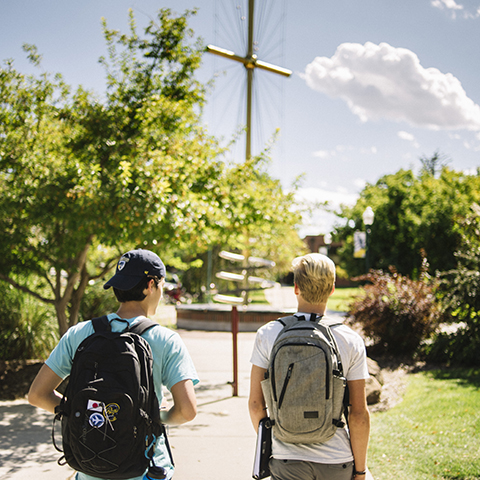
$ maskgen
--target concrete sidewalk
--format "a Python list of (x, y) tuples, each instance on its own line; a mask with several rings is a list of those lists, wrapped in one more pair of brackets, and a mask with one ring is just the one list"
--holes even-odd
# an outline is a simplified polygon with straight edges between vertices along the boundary
[[(233, 347), (232, 334), (228, 332), (194, 331), (179, 330), (196, 366), (201, 381), (196, 390), (198, 406), (198, 414), (194, 421), (178, 427), (169, 427), (169, 437), (176, 465), (174, 480), (246, 480), (251, 478), (256, 437), (249, 418), (247, 403), (249, 388), (250, 359), (255, 333), (243, 332), (238, 334), (238, 397), (232, 397), (232, 386), (228, 383), (233, 380)], [(38, 480), (67, 480), (74, 473), (68, 466), (57, 466), (57, 459), (62, 455), (53, 448), (51, 437), (52, 415), (31, 406), (24, 400), (0, 402), (0, 480), (23, 480), (31, 478)], [(169, 309), (164, 308), (165, 323), (172, 323)], [(287, 304), (293, 299), (286, 298), (279, 289), (274, 293), (283, 297)]]
[[(247, 407), (250, 367), (249, 360), (255, 333), (239, 333), (238, 338), (238, 397), (232, 397), (232, 387), (228, 382), (233, 381), (233, 357), (232, 334), (227, 332), (180, 331), (195, 364), (201, 381), (197, 388), (198, 414), (193, 422), (177, 427), (169, 427), (169, 437), (176, 465), (175, 480), (225, 480), (245, 480), (251, 478), (255, 440), (255, 434), (250, 422)], [(67, 480), (73, 473), (69, 467), (56, 465), (60, 454), (54, 448), (51, 441), (52, 415), (31, 406), (24, 400), (0, 403), (0, 479), (5, 480), (24, 480), (30, 478), (37, 480)]]
[(232, 334), (225, 332), (214, 332), (184, 331), (181, 334), (194, 360), (201, 382), (197, 388), (198, 414), (193, 422), (177, 427), (169, 427), (169, 435), (176, 464), (175, 480), (199, 479), (204, 480), (238, 480), (251, 478), (256, 437), (248, 413), (247, 402), (249, 390), (250, 357), (255, 333), (238, 333), (238, 397), (232, 397), (232, 385), (227, 383), (233, 381), (233, 359)]

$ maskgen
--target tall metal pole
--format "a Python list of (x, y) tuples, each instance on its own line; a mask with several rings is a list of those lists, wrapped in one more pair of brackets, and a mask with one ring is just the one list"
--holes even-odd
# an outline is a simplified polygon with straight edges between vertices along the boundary
[(248, 38), (247, 53), (246, 58), (251, 61), (245, 64), (247, 71), (247, 102), (246, 135), (246, 159), (248, 160), (251, 156), (251, 129), (252, 123), (251, 121), (252, 115), (253, 79), (253, 74), (255, 66), (255, 58), (253, 52), (254, 21), (254, 0), (249, 0)]
[(237, 397), (238, 395), (238, 341), (239, 319), (239, 314), (236, 306), (234, 304), (232, 307), (231, 319), (232, 325), (231, 327), (232, 331), (233, 353), (233, 380), (232, 385), (233, 389), (232, 396)]
[[(256, 67), (265, 70), (288, 77), (292, 74), (292, 71), (257, 59), (253, 51), (254, 39), (254, 0), (249, 0), (248, 25), (247, 52), (243, 58), (233, 52), (213, 45), (207, 45), (207, 51), (211, 53), (243, 63), (247, 71), (247, 107), (246, 130), (246, 159), (251, 158), (251, 142), (252, 120), (253, 88), (253, 74)], [(233, 373), (234, 377), (233, 384), (233, 396), (238, 396), (238, 377), (237, 340), (239, 319), (239, 315), (236, 306), (232, 306), (232, 326), (233, 348)]]
[(244, 64), (247, 71), (247, 83), (246, 142), (246, 159), (251, 158), (251, 143), (252, 121), (253, 89), (253, 78), (254, 70), (258, 68), (288, 77), (292, 74), (292, 71), (257, 59), (257, 57), (254, 53), (254, 14), (255, 0), (249, 0), (248, 11), (248, 26), (247, 51), (244, 57), (238, 55), (231, 51), (212, 45), (207, 45), (207, 51), (216, 55), (224, 57)]

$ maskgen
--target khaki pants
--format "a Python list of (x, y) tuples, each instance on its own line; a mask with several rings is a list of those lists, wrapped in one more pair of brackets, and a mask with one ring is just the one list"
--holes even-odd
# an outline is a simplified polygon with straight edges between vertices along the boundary
[(293, 460), (281, 460), (272, 458), (270, 461), (271, 476), (272, 480), (351, 480), (353, 473), (353, 462), (348, 462), (340, 464), (325, 464)]

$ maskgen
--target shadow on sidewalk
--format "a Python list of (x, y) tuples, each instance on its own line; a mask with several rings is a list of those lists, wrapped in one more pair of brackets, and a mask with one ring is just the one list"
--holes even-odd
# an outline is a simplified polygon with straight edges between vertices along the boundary
[(0, 454), (0, 477), (4, 478), (30, 465), (36, 464), (40, 465), (57, 461), (61, 454), (54, 449), (51, 438), (51, 432), (53, 416), (24, 402), (25, 401), (0, 404), (0, 443), (1, 447)]

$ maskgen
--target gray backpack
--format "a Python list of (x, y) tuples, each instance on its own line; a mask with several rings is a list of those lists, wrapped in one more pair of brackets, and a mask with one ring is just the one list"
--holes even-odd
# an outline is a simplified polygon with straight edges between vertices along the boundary
[(318, 318), (313, 313), (310, 318), (290, 316), (278, 319), (284, 326), (275, 341), (270, 357), (269, 364), (262, 387), (273, 429), (274, 436), (281, 441), (289, 443), (324, 443), (332, 437), (338, 428), (342, 428), (346, 425), (342, 420), (342, 414), (347, 413), (346, 407), (348, 403), (346, 381), (343, 372), (339, 351), (330, 327), (342, 322)]

